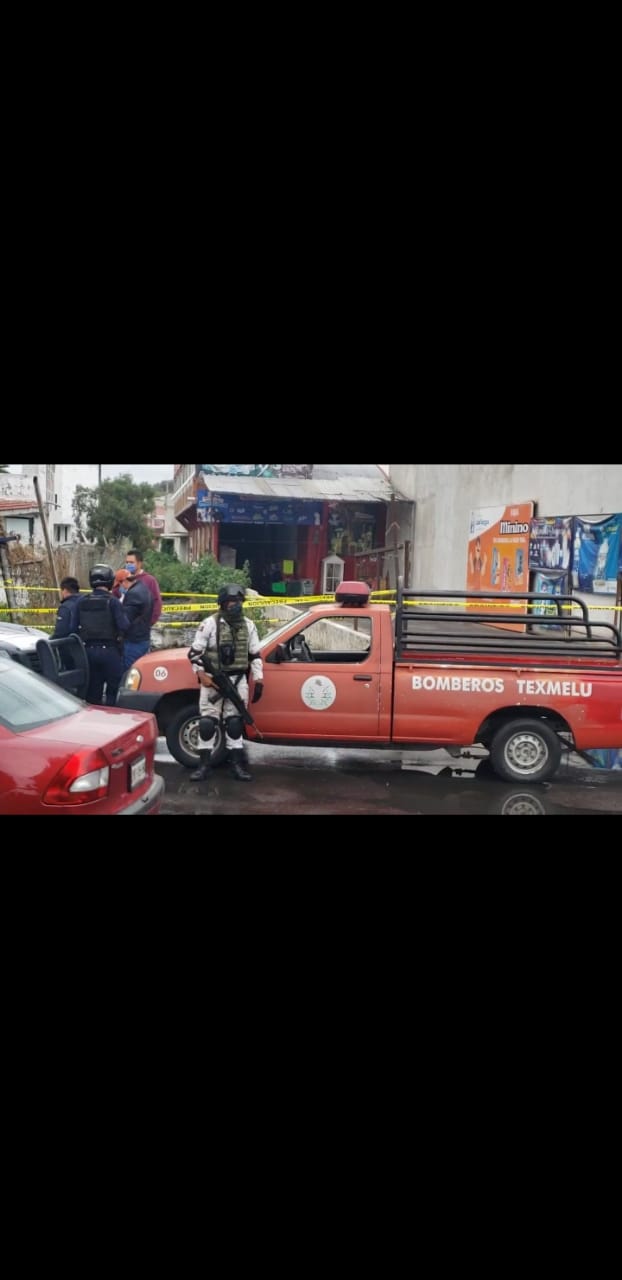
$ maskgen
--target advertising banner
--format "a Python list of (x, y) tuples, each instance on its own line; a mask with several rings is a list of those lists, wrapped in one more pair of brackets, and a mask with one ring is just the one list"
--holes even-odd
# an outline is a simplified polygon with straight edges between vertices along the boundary
[(296, 500), (268, 501), (253, 498), (241, 499), (235, 496), (213, 493), (205, 489), (199, 489), (197, 493), (197, 515), (200, 522), (205, 523), (251, 524), (255, 525), (276, 524), (284, 524), (302, 526), (317, 526), (321, 524), (322, 511), (319, 503), (300, 499)]
[[(528, 592), (530, 524), (533, 516), (534, 502), (527, 502), (505, 506), (481, 508), (471, 512), (467, 564), (467, 592), (490, 592), (491, 596), (500, 593), (516, 591)], [(511, 614), (522, 610), (504, 606), (497, 611)]]
[(604, 749), (594, 749), (586, 751), (585, 754), (590, 760), (594, 768), (613, 770), (622, 770), (622, 750), (606, 748)]
[[(569, 576), (568, 572), (558, 573), (545, 573), (538, 570), (533, 577), (532, 590), (537, 593), (547, 594), (553, 596), (567, 595), (569, 586)], [(542, 601), (534, 603), (531, 607), (531, 612), (536, 615), (554, 615), (558, 612), (555, 606), (547, 606), (546, 602)], [(549, 625), (546, 629), (547, 633), (558, 629)]]
[(534, 518), (531, 522), (530, 530), (529, 569), (558, 570), (569, 570), (571, 565), (572, 545), (572, 516), (562, 517)]
[(622, 514), (614, 514), (596, 520), (590, 517), (576, 517), (574, 523), (574, 535), (572, 569), (573, 585), (578, 590), (596, 594), (616, 594), (622, 532)]
[(198, 464), (198, 471), (208, 475), (262, 477), (296, 476), (303, 478), (307, 478), (311, 476), (313, 469), (313, 464)]

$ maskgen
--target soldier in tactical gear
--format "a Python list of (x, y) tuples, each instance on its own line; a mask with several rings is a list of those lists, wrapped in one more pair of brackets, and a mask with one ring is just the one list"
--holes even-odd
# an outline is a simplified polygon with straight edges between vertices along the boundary
[(201, 685), (199, 707), (201, 716), (199, 730), (201, 740), (200, 767), (190, 775), (193, 781), (207, 781), (210, 769), (211, 749), (210, 744), (215, 736), (218, 720), (222, 722), (228, 758), (233, 775), (239, 782), (251, 779), (245, 754), (243, 740), (244, 723), (236, 707), (227, 699), (222, 696), (203, 666), (202, 659), (205, 655), (215, 670), (225, 672), (235, 686), (241, 700), (247, 708), (249, 693), (248, 677), (249, 669), (255, 682), (253, 703), (258, 702), (263, 690), (263, 665), (259, 650), (259, 639), (255, 623), (243, 614), (244, 588), (237, 584), (228, 584), (220, 588), (218, 595), (219, 612), (203, 620), (198, 629), (188, 656)]
[(104, 705), (104, 684), (106, 688), (105, 705), (114, 706), (123, 670), (122, 655), (122, 638), (129, 628), (129, 619), (121, 602), (111, 594), (115, 576), (111, 566), (99, 564), (93, 567), (89, 574), (89, 581), (93, 590), (89, 596), (81, 596), (77, 613), (78, 632), (86, 648), (89, 662), (89, 681), (85, 700), (92, 704)]

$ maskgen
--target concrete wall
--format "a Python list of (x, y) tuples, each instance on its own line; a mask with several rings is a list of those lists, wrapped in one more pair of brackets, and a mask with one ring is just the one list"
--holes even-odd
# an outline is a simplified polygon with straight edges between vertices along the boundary
[[(462, 589), (465, 585), (470, 512), (473, 508), (533, 500), (536, 515), (596, 515), (622, 511), (622, 464), (390, 464), (390, 479), (403, 494), (416, 502), (413, 568), (410, 585), (422, 588)], [(608, 604), (612, 597), (585, 598), (588, 603)], [(598, 621), (613, 621), (613, 613), (598, 613)]]

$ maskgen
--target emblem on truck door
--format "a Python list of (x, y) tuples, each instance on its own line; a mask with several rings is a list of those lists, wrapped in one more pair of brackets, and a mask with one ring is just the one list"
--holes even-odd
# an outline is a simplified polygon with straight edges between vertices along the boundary
[(305, 705), (310, 709), (321, 711), (329, 708), (335, 702), (337, 694), (336, 686), (328, 677), (315, 676), (306, 680), (301, 688), (301, 698)]

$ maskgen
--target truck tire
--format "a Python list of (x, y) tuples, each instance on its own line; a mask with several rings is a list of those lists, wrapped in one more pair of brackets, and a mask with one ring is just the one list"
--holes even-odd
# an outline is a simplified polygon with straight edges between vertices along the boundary
[(514, 782), (542, 782), (551, 778), (558, 771), (562, 751), (561, 742), (552, 728), (542, 720), (524, 718), (505, 723), (492, 738), (490, 749), (490, 759), (495, 772), (506, 780)]
[[(184, 707), (171, 721), (166, 731), (166, 739), (168, 750), (177, 762), (187, 768), (196, 768), (199, 763), (199, 714), (196, 703)], [(216, 768), (225, 758), (225, 744), (220, 722), (218, 722), (216, 735), (212, 740), (211, 766)]]

